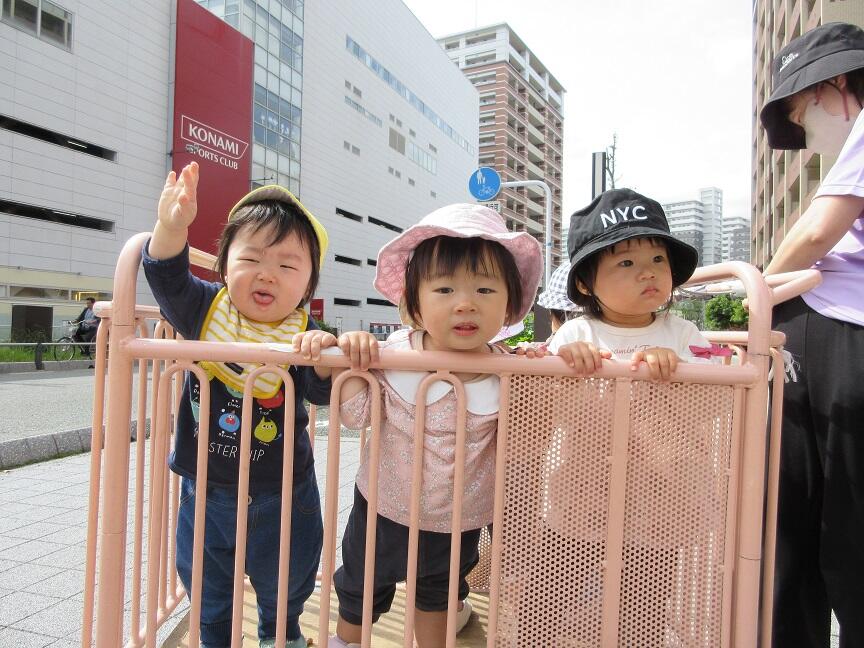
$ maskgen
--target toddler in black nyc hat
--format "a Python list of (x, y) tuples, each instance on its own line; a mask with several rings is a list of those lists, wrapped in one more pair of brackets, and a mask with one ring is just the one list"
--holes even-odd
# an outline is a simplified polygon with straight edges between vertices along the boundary
[(652, 378), (667, 380), (679, 362), (709, 357), (714, 350), (693, 324), (666, 311), (671, 300), (672, 290), (689, 279), (699, 261), (696, 249), (672, 236), (663, 209), (658, 202), (629, 189), (615, 189), (602, 193), (587, 206), (572, 215), (568, 237), (568, 250), (571, 268), (567, 283), (567, 296), (583, 310), (583, 315), (567, 323), (558, 330), (549, 345), (549, 350), (562, 356), (580, 373), (591, 373), (600, 367), (603, 358), (629, 359), (634, 370), (643, 362), (647, 364)]

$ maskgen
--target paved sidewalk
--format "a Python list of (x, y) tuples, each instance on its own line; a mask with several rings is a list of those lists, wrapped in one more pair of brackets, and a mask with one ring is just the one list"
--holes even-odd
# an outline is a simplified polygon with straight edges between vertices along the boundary
[[(64, 648), (79, 647), (83, 613), (84, 572), (86, 559), (86, 533), (91, 453), (87, 453), (0, 472), (0, 505), (4, 514), (0, 518), (0, 648)], [(353, 498), (353, 479), (359, 463), (359, 441), (355, 438), (344, 438), (340, 445), (341, 481), (339, 487), (339, 529), (344, 528)], [(327, 438), (317, 437), (315, 451), (322, 500), (326, 483), (323, 477), (327, 451)], [(159, 632), (157, 645), (161, 644), (185, 613), (188, 605), (184, 601)], [(135, 443), (131, 447), (130, 467), (135, 468)], [(127, 629), (129, 621), (130, 599), (125, 600)], [(318, 422), (318, 431), (324, 433), (326, 422)], [(131, 559), (131, 543), (127, 560), (127, 574)]]

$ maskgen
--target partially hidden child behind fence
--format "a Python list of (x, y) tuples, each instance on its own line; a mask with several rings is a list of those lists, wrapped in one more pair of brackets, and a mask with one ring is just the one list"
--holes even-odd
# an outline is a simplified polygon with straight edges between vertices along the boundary
[[(455, 204), (433, 211), (382, 248), (377, 260), (375, 288), (400, 308), (403, 319), (411, 327), (393, 333), (382, 347), (401, 350), (429, 350), (468, 353), (507, 353), (490, 342), (504, 325), (521, 321), (531, 308), (541, 274), (542, 257), (539, 243), (527, 233), (508, 232), (498, 213), (479, 205)], [(427, 393), (420, 520), (415, 637), (419, 648), (437, 648), (445, 644), (455, 452), (456, 397), (450, 383), (435, 382)], [(398, 582), (406, 580), (416, 400), (417, 388), (428, 372), (373, 370), (383, 393), (376, 533), (373, 620), (390, 609)], [(465, 482), (461, 527), (458, 629), (470, 617), (466, 576), (477, 562), (480, 530), (492, 521), (496, 437), (499, 402), (499, 378), (494, 375), (456, 373), (464, 385), (467, 404)], [(353, 506), (342, 541), (343, 564), (333, 578), (340, 605), (336, 637), (330, 638), (330, 647), (359, 646), (361, 635), (367, 500), (375, 484), (369, 484), (369, 447), (367, 443), (356, 481)], [(345, 426), (359, 429), (370, 424), (370, 391), (364, 379), (352, 378), (343, 386), (341, 414)]]
[[(261, 187), (244, 196), (230, 212), (219, 240), (217, 267), (221, 283), (207, 282), (191, 274), (186, 234), (197, 213), (198, 164), (192, 162), (178, 176), (170, 171), (159, 202), (157, 224), (143, 251), (145, 275), (165, 318), (185, 339), (226, 342), (290, 342), (300, 331), (311, 337), (324, 336), (303, 309), (316, 287), (328, 240), (324, 228), (289, 191), (279, 186)], [(330, 369), (291, 366), (289, 372), (294, 384), (293, 402), (285, 403), (285, 386), (273, 373), (260, 376), (253, 384), (251, 459), (245, 569), (257, 596), (259, 646), (275, 646), (283, 457), (285, 407), (294, 407), (293, 451), (294, 455), (287, 635), (288, 648), (307, 646), (298, 622), (304, 603), (314, 590), (323, 537), (321, 510), (303, 399), (320, 405), (330, 402)], [(231, 629), (241, 416), (245, 377), (259, 365), (209, 361), (199, 363), (209, 377), (210, 400), (208, 437), (206, 521), (201, 606), (201, 643), (208, 648), (224, 648), (231, 644)], [(175, 446), (169, 460), (171, 469), (182, 477), (177, 533), (176, 567), (187, 592), (191, 593), (197, 445), (201, 387), (195, 375), (187, 374), (178, 411)]]
[[(578, 374), (589, 375), (599, 369), (604, 359), (627, 360), (634, 371), (645, 363), (653, 380), (668, 381), (680, 362), (706, 362), (712, 353), (723, 353), (707, 342), (695, 325), (669, 312), (673, 289), (687, 281), (695, 270), (699, 256), (693, 247), (671, 235), (662, 205), (627, 188), (604, 192), (572, 216), (567, 240), (571, 268), (566, 283), (566, 294), (583, 312), (561, 326), (553, 336), (548, 350), (565, 358)], [(624, 570), (653, 569), (654, 585), (644, 602), (645, 645), (660, 645), (672, 635), (677, 619), (673, 612), (680, 588), (680, 571), (685, 569), (687, 550), (666, 539), (679, 518), (686, 521), (698, 518), (679, 511), (677, 516), (659, 523), (650, 509), (630, 507), (625, 522)], [(570, 428), (553, 431), (543, 479), (547, 484), (547, 524), (553, 541), (581, 555), (604, 555), (589, 519), (574, 515), (560, 494), (571, 492), (583, 481), (589, 489), (586, 451), (579, 446), (579, 430)], [(656, 498), (667, 501), (686, 488), (690, 457), (697, 451), (686, 445), (700, 433), (681, 433), (676, 422), (663, 420), (652, 429), (633, 428), (628, 443), (628, 470), (635, 474), (649, 474)], [(600, 600), (599, 579), (588, 573), (580, 584), (580, 601)], [(648, 393), (640, 387), (633, 390), (630, 398), (638, 399)], [(708, 440), (714, 423), (709, 417), (703, 427)], [(561, 610), (564, 616), (576, 614), (574, 610)], [(594, 456), (594, 466), (606, 458)], [(702, 501), (693, 506), (708, 506), (713, 503)], [(603, 511), (597, 510), (597, 519), (602, 519)]]
[(696, 249), (672, 235), (664, 211), (659, 203), (629, 189), (614, 189), (600, 194), (588, 206), (572, 214), (568, 236), (568, 250), (571, 266), (567, 282), (567, 296), (584, 312), (560, 327), (549, 344), (550, 351), (564, 357), (578, 373), (589, 374), (600, 368), (603, 359), (629, 360), (634, 370), (644, 363), (648, 368), (652, 379), (668, 380), (679, 362), (703, 361), (713, 354), (724, 352), (709, 344), (694, 324), (671, 313), (672, 291), (690, 278), (699, 262)]

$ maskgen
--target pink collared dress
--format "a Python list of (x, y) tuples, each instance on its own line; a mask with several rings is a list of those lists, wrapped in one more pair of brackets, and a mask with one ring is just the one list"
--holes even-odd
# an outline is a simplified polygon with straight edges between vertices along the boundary
[[(406, 526), (410, 525), (410, 500), (414, 445), (415, 396), (420, 383), (429, 373), (420, 371), (372, 370), (379, 381), (382, 396), (381, 455), (379, 473), (378, 514)], [(495, 455), (500, 383), (498, 375), (481, 375), (477, 379), (464, 383), (467, 404), (465, 486), (461, 522), (461, 531), (481, 528), (492, 522)], [(449, 533), (451, 529), (455, 453), (457, 401), (452, 386), (440, 380), (429, 388), (427, 396), (420, 520), (420, 530)], [(366, 388), (341, 406), (341, 421), (347, 428), (358, 429), (369, 426), (371, 415), (370, 389)], [(391, 350), (422, 350), (423, 331), (405, 329), (394, 332), (382, 347)], [(369, 501), (369, 466), (370, 440), (364, 448), (356, 483), (362, 495)], [(492, 352), (505, 352), (498, 347), (490, 345)]]

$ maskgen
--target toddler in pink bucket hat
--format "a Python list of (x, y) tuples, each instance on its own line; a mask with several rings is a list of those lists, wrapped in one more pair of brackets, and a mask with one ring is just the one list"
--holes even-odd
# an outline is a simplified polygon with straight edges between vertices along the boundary
[(523, 290), (517, 318), (507, 324), (523, 319), (532, 308), (541, 277), (542, 267), (542, 251), (539, 243), (528, 232), (509, 232), (499, 214), (481, 205), (466, 203), (457, 203), (440, 208), (423, 217), (416, 225), (410, 227), (383, 247), (378, 254), (377, 268), (374, 286), (382, 295), (395, 304), (400, 304), (405, 287), (406, 267), (417, 246), (425, 240), (439, 236), (458, 238), (481, 238), (499, 243), (512, 255), (518, 269)]
[[(453, 204), (434, 211), (384, 246), (378, 256), (375, 288), (400, 308), (403, 319), (411, 328), (394, 332), (382, 346), (390, 350), (418, 350), (476, 353), (507, 353), (492, 342), (503, 326), (519, 323), (531, 308), (541, 276), (541, 245), (529, 234), (509, 232), (496, 212), (476, 204)], [(450, 382), (434, 381), (426, 394), (420, 508), (415, 638), (419, 648), (435, 648), (445, 645), (453, 504), (457, 413), (461, 407)], [(398, 582), (406, 580), (418, 388), (429, 372), (380, 369), (369, 369), (379, 383), (381, 400), (380, 453), (377, 487), (376, 536), (372, 620), (389, 610)], [(457, 632), (471, 617), (466, 576), (478, 562), (481, 529), (492, 522), (500, 380), (496, 374), (454, 372), (464, 387), (465, 427), (464, 487), (459, 539)], [(364, 447), (357, 478), (353, 505), (342, 539), (342, 565), (332, 578), (339, 601), (338, 633), (329, 639), (328, 648), (359, 647), (362, 633), (366, 525), (369, 492), (377, 486), (371, 483), (369, 444)], [(370, 426), (374, 394), (364, 378), (350, 377), (340, 391), (340, 421), (351, 430)], [(378, 347), (364, 348), (356, 352), (374, 359)], [(353, 345), (345, 351), (354, 356)]]

